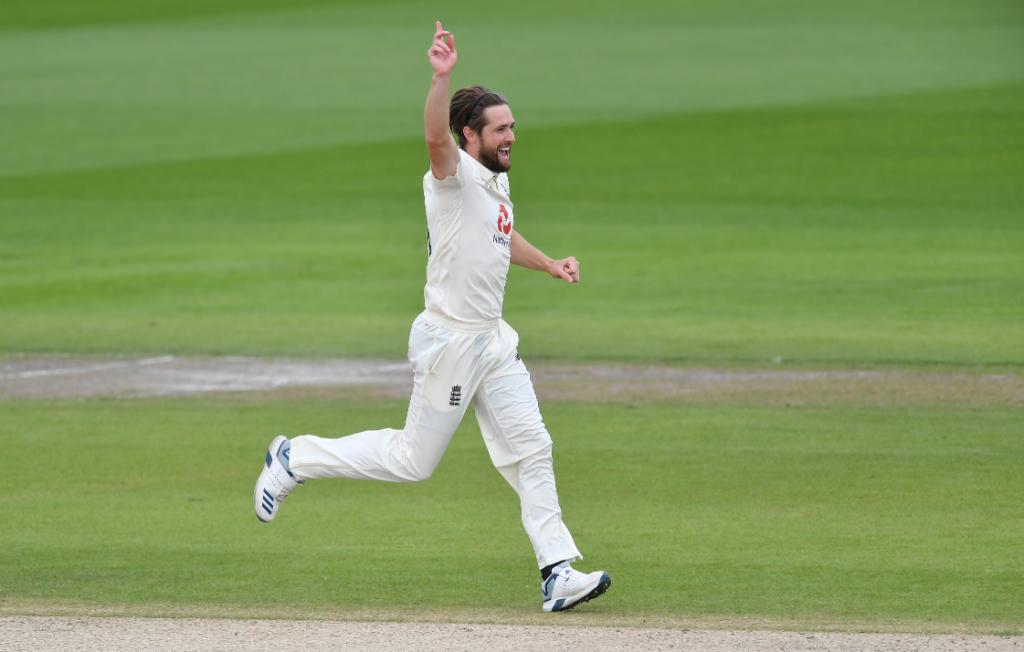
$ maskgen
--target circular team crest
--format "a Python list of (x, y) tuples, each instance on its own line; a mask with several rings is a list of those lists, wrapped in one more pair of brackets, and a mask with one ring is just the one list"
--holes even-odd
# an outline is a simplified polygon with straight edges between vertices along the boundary
[(499, 204), (499, 213), (497, 221), (497, 227), (499, 232), (505, 235), (509, 235), (512, 229), (512, 220), (507, 210), (503, 204)]

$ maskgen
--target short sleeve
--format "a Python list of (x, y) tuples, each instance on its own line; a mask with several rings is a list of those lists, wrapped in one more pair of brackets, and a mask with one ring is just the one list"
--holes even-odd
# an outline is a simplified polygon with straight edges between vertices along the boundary
[(462, 186), (463, 171), (470, 168), (466, 164), (465, 157), (469, 156), (465, 151), (459, 148), (459, 160), (454, 174), (440, 180), (435, 177), (432, 170), (428, 170), (427, 176), (431, 181), (435, 188), (453, 188)]

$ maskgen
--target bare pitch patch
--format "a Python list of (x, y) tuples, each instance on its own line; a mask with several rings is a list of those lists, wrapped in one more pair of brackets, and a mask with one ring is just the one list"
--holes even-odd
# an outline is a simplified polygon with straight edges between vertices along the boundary
[(773, 651), (777, 650), (891, 652), (928, 651), (999, 652), (1023, 649), (1021, 637), (950, 635), (822, 633), (612, 628), (608, 627), (540, 626), (430, 623), (132, 618), (56, 617), (0, 616), (0, 636), (5, 648), (12, 651), (59, 650), (146, 650), (153, 652), (199, 649), (232, 651), (286, 649), (337, 650), (369, 649), (392, 650), (548, 650), (555, 649), (610, 650), (641, 649), (645, 650), (686, 649), (713, 652)]
[[(869, 405), (1024, 406), (1024, 376), (1014, 373), (974, 373), (959, 371), (692, 368), (658, 365), (581, 363), (538, 361), (529, 364), (541, 400), (592, 402), (647, 402), (652, 401), (810, 405)], [(166, 356), (143, 358), (95, 358), (56, 356), (17, 356), (0, 359), (0, 398), (75, 398), (108, 397), (130, 398), (227, 392), (271, 392), (286, 397), (296, 393), (330, 395), (334, 392), (364, 391), (376, 396), (405, 400), (411, 388), (410, 369), (405, 361), (336, 359), (300, 360), (237, 357), (197, 358)]]

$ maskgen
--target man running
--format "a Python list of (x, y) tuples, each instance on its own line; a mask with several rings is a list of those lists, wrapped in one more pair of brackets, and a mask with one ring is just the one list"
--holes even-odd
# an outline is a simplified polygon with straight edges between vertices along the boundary
[(551, 259), (529, 243), (516, 231), (508, 180), (515, 123), (505, 97), (479, 86), (460, 89), (448, 100), (451, 75), (457, 60), (454, 37), (438, 22), (428, 57), (434, 72), (424, 111), (425, 137), (431, 167), (423, 179), (427, 224), (427, 258), (425, 309), (412, 323), (408, 352), (415, 380), (404, 428), (367, 431), (332, 440), (306, 434), (290, 440), (282, 435), (271, 441), (254, 493), (254, 507), (260, 521), (271, 522), (288, 494), (307, 479), (334, 477), (404, 482), (426, 480), (436, 468), (468, 406), (472, 405), (493, 464), (520, 497), (523, 525), (534, 548), (541, 575), (542, 606), (545, 611), (563, 611), (605, 593), (612, 580), (605, 572), (581, 573), (570, 565), (582, 557), (562, 519), (553, 472), (551, 439), (541, 416), (530, 376), (517, 351), (518, 335), (501, 317), (509, 263), (544, 272), (575, 285), (579, 280), (579, 263), (574, 257)]

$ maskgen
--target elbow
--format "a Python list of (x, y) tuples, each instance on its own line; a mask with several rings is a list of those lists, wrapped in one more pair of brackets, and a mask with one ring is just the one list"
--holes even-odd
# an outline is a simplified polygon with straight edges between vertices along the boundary
[(437, 134), (425, 133), (425, 139), (426, 145), (429, 151), (437, 151), (442, 150), (448, 146), (450, 142), (450, 137), (447, 132), (439, 135)]

